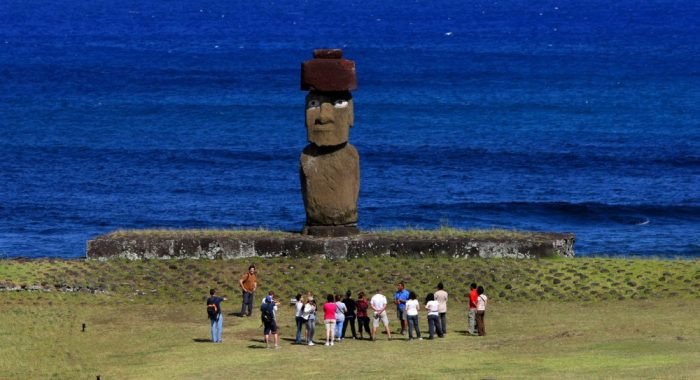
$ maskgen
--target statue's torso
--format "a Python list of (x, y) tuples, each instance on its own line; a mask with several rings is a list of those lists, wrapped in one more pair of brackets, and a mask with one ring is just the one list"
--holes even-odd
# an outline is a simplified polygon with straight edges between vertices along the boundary
[(312, 144), (308, 145), (302, 153), (300, 160), (300, 174), (307, 219), (307, 225), (348, 225), (357, 223), (357, 204), (360, 178), (359, 171), (359, 155), (355, 147), (348, 143), (341, 148), (328, 153)]

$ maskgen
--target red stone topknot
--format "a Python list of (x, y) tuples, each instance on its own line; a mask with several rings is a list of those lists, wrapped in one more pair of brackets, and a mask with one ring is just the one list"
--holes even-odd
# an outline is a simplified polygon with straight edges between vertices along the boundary
[(351, 91), (357, 88), (355, 65), (354, 61), (342, 59), (342, 49), (315, 49), (313, 52), (313, 59), (308, 61), (302, 62), (301, 69), (301, 90), (308, 91), (332, 92), (347, 91)]

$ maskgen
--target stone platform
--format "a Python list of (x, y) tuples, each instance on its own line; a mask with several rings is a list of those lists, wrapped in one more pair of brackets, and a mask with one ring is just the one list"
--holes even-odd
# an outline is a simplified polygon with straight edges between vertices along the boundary
[(134, 230), (103, 235), (87, 242), (87, 258), (92, 259), (124, 258), (133, 260), (142, 259), (179, 259), (190, 258), (213, 259), (231, 259), (257, 257), (317, 257), (325, 259), (344, 259), (373, 256), (416, 257), (442, 257), (465, 258), (473, 257), (492, 258), (534, 258), (573, 257), (575, 236), (568, 233), (519, 233), (502, 236), (487, 233), (456, 236), (424, 235), (388, 233), (363, 233), (348, 237), (315, 237), (293, 233), (256, 233), (217, 231), (194, 233), (178, 232), (177, 230), (153, 232)]

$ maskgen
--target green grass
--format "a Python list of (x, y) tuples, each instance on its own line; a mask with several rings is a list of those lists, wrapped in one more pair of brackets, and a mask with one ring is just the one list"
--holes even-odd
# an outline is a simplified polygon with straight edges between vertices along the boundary
[[(352, 376), (387, 378), (638, 378), (698, 378), (700, 374), (700, 328), (697, 323), (698, 300), (663, 299), (656, 301), (625, 300), (610, 303), (544, 302), (491, 303), (486, 316), (487, 337), (470, 337), (463, 334), (466, 322), (463, 305), (449, 301), (448, 332), (446, 339), (408, 342), (401, 338), (389, 341), (382, 335), (377, 342), (347, 340), (332, 347), (290, 345), (293, 334), (291, 306), (283, 306), (279, 314), (282, 350), (264, 350), (258, 318), (238, 318), (227, 314), (238, 307), (238, 297), (224, 304), (224, 344), (208, 344), (209, 330), (202, 302), (169, 302), (165, 299), (151, 305), (108, 295), (71, 294), (6, 293), (0, 295), (0, 333), (3, 343), (0, 348), (0, 378), (63, 378), (143, 379), (260, 377), (262, 370), (267, 378), (307, 378), (322, 375), (341, 378)], [(420, 322), (424, 334), (427, 328), (424, 313)], [(392, 329), (399, 328), (392, 314)], [(81, 323), (88, 325), (85, 333), (81, 332)]]
[[(407, 259), (382, 257), (342, 261), (303, 259), (253, 259), (260, 272), (260, 291), (255, 295), (257, 305), (263, 292), (271, 288), (285, 300), (308, 289), (318, 293), (371, 290), (379, 286), (390, 296), (396, 281), (403, 280), (422, 297), (442, 280), (450, 294), (447, 339), (435, 341), (346, 341), (332, 348), (295, 346), (285, 339), (281, 351), (261, 350), (259, 318), (244, 319), (227, 315), (240, 307), (240, 295), (235, 282), (251, 261), (239, 260), (106, 261), (0, 260), (0, 285), (66, 286), (105, 290), (97, 294), (86, 292), (0, 292), (0, 378), (122, 378), (229, 378), (233, 376), (259, 376), (263, 367), (267, 376), (278, 378), (305, 378), (322, 375), (347, 378), (351, 369), (365, 376), (393, 378), (700, 378), (700, 326), (696, 320), (700, 304), (700, 261), (581, 258), (541, 260), (480, 259)], [(491, 300), (486, 319), (488, 337), (465, 337), (465, 293), (471, 280), (484, 285)], [(231, 298), (225, 305), (225, 344), (217, 345), (197, 342), (210, 336), (203, 300), (209, 287), (217, 287)], [(292, 338), (292, 309), (285, 304), (280, 312), (282, 338)], [(425, 313), (421, 314), (421, 328), (426, 331)], [(80, 332), (81, 323), (87, 323), (87, 332)], [(392, 328), (399, 327), (391, 312)], [(317, 337), (321, 336), (322, 325), (317, 325)]]
[(467, 292), (469, 283), (474, 282), (484, 285), (492, 299), (502, 302), (510, 302), (530, 299), (564, 301), (592, 301), (655, 298), (659, 296), (679, 298), (700, 298), (700, 260), (658, 260), (591, 258), (531, 260), (505, 259), (476, 259), (372, 257), (365, 259), (330, 261), (307, 258), (293, 260), (282, 258), (220, 261), (222, 260), (150, 260), (136, 261), (118, 260), (102, 261), (64, 260), (0, 261), (0, 283), (23, 286), (40, 285), (51, 287), (64, 286), (96, 289), (133, 297), (157, 299), (162, 295), (181, 301), (191, 301), (194, 294), (201, 294), (213, 286), (225, 292), (236, 292), (238, 275), (244, 272), (250, 262), (255, 262), (261, 272), (260, 289), (272, 289), (288, 298), (302, 290), (312, 290), (318, 292), (343, 292), (348, 289), (368, 291), (379, 285), (393, 290), (393, 285), (400, 280), (406, 281), (411, 289), (422, 295), (433, 290), (438, 281), (443, 281), (457, 299), (462, 299)]

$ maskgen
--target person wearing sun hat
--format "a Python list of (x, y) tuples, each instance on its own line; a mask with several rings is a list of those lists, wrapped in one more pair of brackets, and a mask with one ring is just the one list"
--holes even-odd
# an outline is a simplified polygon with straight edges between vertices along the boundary
[(266, 348), (269, 348), (269, 335), (273, 333), (274, 341), (274, 348), (280, 349), (278, 329), (276, 321), (276, 313), (278, 302), (274, 298), (274, 293), (270, 290), (269, 294), (265, 297), (261, 306), (261, 317), (264, 329), (264, 339)]

